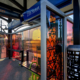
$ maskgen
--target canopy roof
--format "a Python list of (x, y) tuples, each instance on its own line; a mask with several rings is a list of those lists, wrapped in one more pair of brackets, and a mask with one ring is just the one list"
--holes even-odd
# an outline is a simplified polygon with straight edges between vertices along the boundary
[[(18, 21), (19, 22), (20, 22), (21, 25), (21, 23), (22, 22), (25, 21), (30, 21), (32, 19), (39, 18), (40, 17), (41, 5), (41, 1), (38, 2), (30, 8), (27, 10), (22, 14), (23, 16), (21, 19), (21, 21), (21, 22), (20, 21)], [(54, 0), (49, 0), (51, 3), (60, 9), (63, 7), (64, 7), (71, 4), (72, 2), (72, 0), (56, 0), (58, 1)], [(17, 22), (17, 21), (12, 22), (10, 24), (9, 29), (14, 28), (16, 26), (17, 26)], [(14, 27), (14, 25), (11, 24), (15, 24), (15, 25)], [(16, 23), (13, 23), (15, 22), (16, 22)], [(18, 24), (18, 25), (19, 25), (19, 24)]]
[[(4, 8), (6, 10), (9, 10), (7, 13), (9, 13), (9, 11), (10, 11), (10, 14), (9, 15), (8, 14), (6, 15), (6, 14), (1, 14), (1, 12), (0, 13), (1, 16), (6, 16), (6, 17), (15, 18), (15, 16), (12, 17), (12, 15), (10, 16), (10, 14), (14, 13), (13, 14), (16, 14), (18, 16), (16, 17), (18, 19), (19, 15), (21, 15), (23, 12), (32, 7), (34, 4), (36, 4), (39, 0), (0, 0), (0, 11), (1, 9), (3, 10)], [(67, 12), (67, 11), (73, 10), (73, 0), (72, 0), (72, 3), (70, 4), (69, 3), (71, 2), (71, 0), (47, 0), (50, 1), (52, 3), (57, 6), (60, 7), (61, 11), (63, 11), (63, 12)], [(12, 12), (15, 12), (15, 13)], [(68, 4), (68, 5), (67, 4)], [(2, 9), (3, 8), (3, 9)], [(17, 14), (16, 14), (17, 13)]]

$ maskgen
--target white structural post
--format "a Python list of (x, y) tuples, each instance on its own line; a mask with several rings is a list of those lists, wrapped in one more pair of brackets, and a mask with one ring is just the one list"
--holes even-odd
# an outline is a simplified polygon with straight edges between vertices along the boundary
[(46, 5), (45, 1), (41, 1), (41, 80), (47, 80), (46, 77), (47, 72), (45, 71), (47, 70), (46, 65)]
[(64, 30), (63, 28), (64, 34), (64, 80), (67, 80), (67, 19), (68, 18), (64, 17)]

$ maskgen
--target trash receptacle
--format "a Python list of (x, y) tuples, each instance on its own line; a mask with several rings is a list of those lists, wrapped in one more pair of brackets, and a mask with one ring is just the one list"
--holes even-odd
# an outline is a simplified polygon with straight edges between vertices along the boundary
[(80, 45), (70, 45), (69, 47), (68, 45), (67, 52), (67, 80), (80, 80)]

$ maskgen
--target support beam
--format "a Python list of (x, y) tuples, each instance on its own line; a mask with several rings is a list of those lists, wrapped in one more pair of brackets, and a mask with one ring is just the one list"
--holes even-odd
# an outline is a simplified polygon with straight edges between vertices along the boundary
[(12, 20), (13, 19), (8, 18), (8, 22), (9, 24)]
[(8, 20), (0, 16), (0, 18), (8, 22)]
[(74, 45), (80, 45), (80, 0), (73, 0), (73, 4), (74, 10), (73, 8), (74, 16), (73, 14), (74, 19), (74, 23), (73, 32), (73, 40), (74, 38), (73, 42), (74, 40)]
[(0, 22), (1, 26), (0, 24), (1, 30), (2, 33), (2, 19)]
[[(13, 51), (9, 50), (8, 49), (12, 49), (12, 35), (10, 34), (8, 36), (8, 44), (11, 46), (7, 49), (8, 53), (9, 54), (9, 58), (10, 60), (12, 56), (12, 52)], [(12, 20), (13, 19), (8, 18), (8, 22), (9, 24)], [(12, 32), (12, 30), (8, 30), (8, 33), (13, 33)]]
[(24, 9), (26, 12), (27, 8), (27, 0), (23, 0)]
[[(11, 59), (12, 55), (12, 50), (11, 52), (12, 46), (12, 35), (10, 34), (8, 34), (8, 43), (9, 47), (7, 49), (9, 59)], [(8, 33), (12, 33), (12, 30), (8, 30)]]
[(73, 10), (71, 11), (70, 11), (64, 14), (66, 15), (64, 16), (68, 16), (73, 14)]
[(67, 0), (66, 2), (59, 4), (61, 5), (59, 5), (55, 7), (61, 8), (66, 5), (72, 2), (72, 0)]
[(67, 34), (67, 17), (64, 17), (64, 21), (63, 34), (63, 39), (64, 43), (63, 41), (64, 45), (63, 43), (64, 47), (63, 50), (64, 48), (64, 62), (63, 60), (64, 64), (64, 80), (67, 80), (67, 36), (66, 38)]
[(66, 13), (73, 11), (73, 9), (70, 9), (70, 10), (63, 12)]
[(42, 1), (41, 4), (41, 80), (47, 80), (47, 69), (46, 65), (47, 67), (46, 60), (47, 62), (46, 57), (46, 50), (47, 52), (46, 45), (46, 30), (47, 32), (46, 27), (46, 5), (45, 1)]
[(7, 10), (11, 10), (20, 14), (22, 14), (24, 12), (20, 10), (10, 6), (5, 4), (1, 2), (0, 3), (0, 7), (7, 9)]
[(37, 2), (41, 0), (36, 0)]
[(23, 10), (21, 11), (24, 11), (24, 7), (15, 0), (8, 0), (10, 1), (14, 4), (21, 9)]

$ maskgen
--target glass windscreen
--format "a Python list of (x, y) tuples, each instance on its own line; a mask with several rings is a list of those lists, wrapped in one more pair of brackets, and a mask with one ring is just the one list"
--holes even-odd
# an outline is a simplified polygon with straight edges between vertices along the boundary
[(72, 23), (68, 21), (67, 22), (67, 46), (72, 45), (73, 45), (73, 23)]
[(4, 58), (9, 57), (8, 50), (7, 51), (8, 43), (8, 35), (2, 34), (0, 34), (0, 58)]
[(22, 34), (18, 33), (19, 34), (13, 34), (12, 37), (12, 49), (17, 50), (21, 50), (22, 48)]
[(47, 80), (63, 80), (63, 42), (62, 37), (63, 39), (62, 33), (63, 25), (63, 21), (62, 17), (61, 17), (55, 13), (47, 9)]
[(20, 60), (21, 60), (21, 56), (20, 52), (15, 51), (16, 50), (20, 51), (18, 50), (24, 50), (24, 53), (23, 58), (24, 56), (23, 64), (21, 64), (25, 67), (30, 68), (31, 65), (31, 70), (37, 73), (37, 74), (41, 74), (40, 70), (41, 62), (41, 27), (39, 26), (40, 27), (33, 28), (29, 30), (26, 30), (22, 32), (16, 33), (18, 34), (13, 34), (12, 37), (12, 49), (14, 50), (12, 53), (12, 57), (17, 59)]
[[(12, 49), (15, 51), (12, 51), (12, 58), (17, 58), (15, 59), (21, 60), (21, 55), (19, 51), (23, 49), (22, 42), (22, 34), (20, 33), (16, 33), (18, 34), (13, 34), (12, 37)], [(17, 51), (16, 52), (16, 50), (17, 50)]]
[(31, 64), (31, 70), (32, 70), (38, 74), (40, 74), (41, 58), (41, 27), (36, 27), (38, 28), (34, 28), (29, 30), (23, 31), (23, 36), (24, 44), (23, 42), (24, 46), (24, 57), (25, 55), (23, 65), (24, 66), (29, 68)]

